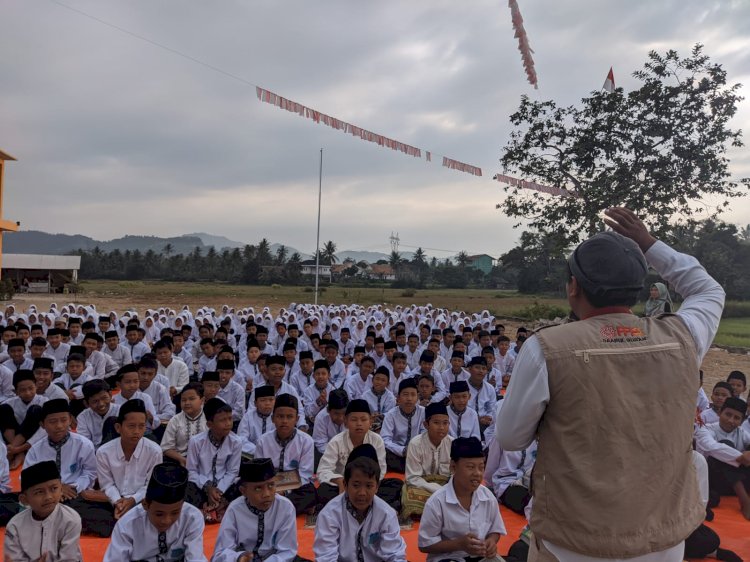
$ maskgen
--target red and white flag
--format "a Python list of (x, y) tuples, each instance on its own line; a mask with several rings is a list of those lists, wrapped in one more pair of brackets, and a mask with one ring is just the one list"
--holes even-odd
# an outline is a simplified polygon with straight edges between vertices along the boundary
[(611, 66), (605, 81), (602, 87), (602, 89), (612, 94), (615, 90), (615, 81), (612, 67)]

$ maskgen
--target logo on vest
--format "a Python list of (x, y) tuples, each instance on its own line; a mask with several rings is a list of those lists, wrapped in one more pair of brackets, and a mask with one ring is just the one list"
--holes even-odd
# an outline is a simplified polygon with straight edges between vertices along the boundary
[(600, 328), (600, 333), (603, 343), (625, 343), (646, 341), (648, 337), (641, 328), (633, 326), (617, 325), (605, 325)]

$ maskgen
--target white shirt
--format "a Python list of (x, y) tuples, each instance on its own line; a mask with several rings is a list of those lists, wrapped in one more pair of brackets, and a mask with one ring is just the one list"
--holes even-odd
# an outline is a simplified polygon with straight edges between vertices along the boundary
[(337, 358), (334, 363), (334, 364), (330, 366), (330, 376), (329, 380), (331, 384), (337, 388), (342, 387), (346, 379), (346, 368), (344, 364), (341, 360)]
[[(319, 482), (331, 484), (331, 481), (338, 478), (343, 478), (345, 465), (349, 455), (354, 448), (347, 429), (341, 433), (335, 436), (328, 444), (318, 466), (317, 475)], [(371, 444), (375, 448), (377, 455), (381, 473), (380, 478), (382, 481), (387, 469), (385, 459), (385, 449), (382, 438), (376, 433), (368, 431), (364, 438), (363, 443)]]
[(7, 457), (7, 449), (3, 440), (0, 438), (0, 493), (5, 494), (11, 492), (11, 488), (9, 472), (9, 463)]
[[(97, 467), (94, 447), (90, 440), (83, 436), (69, 431), (68, 439), (61, 448), (60, 471), (62, 483), (70, 485), (79, 492), (92, 488), (97, 477)], [(50, 444), (48, 439), (44, 439), (35, 443), (28, 451), (22, 467), (27, 468), (44, 461), (56, 461), (56, 451)]]
[(708, 424), (715, 423), (719, 421), (719, 414), (713, 410), (714, 409), (710, 407), (700, 412), (700, 417), (704, 424)]
[(97, 473), (100, 487), (105, 493), (113, 505), (121, 498), (132, 498), (139, 504), (145, 496), (146, 488), (154, 467), (162, 462), (162, 450), (155, 442), (145, 438), (141, 438), (129, 460), (126, 460), (119, 437), (102, 445), (96, 453)]
[(122, 344), (118, 344), (113, 351), (106, 344), (102, 348), (102, 352), (110, 358), (120, 368), (127, 364), (131, 364), (133, 361), (131, 355), (130, 349)]
[[(443, 540), (452, 540), (463, 536), (470, 532), (476, 535), (480, 540), (484, 540), (489, 534), (496, 533), (505, 536), (506, 530), (499, 511), (497, 500), (490, 490), (481, 484), (473, 494), (469, 511), (465, 510), (456, 497), (452, 477), (446, 485), (435, 491), (425, 503), (418, 534), (418, 544), (420, 548), (433, 545)], [(449, 559), (463, 559), (470, 555), (464, 551), (427, 555), (427, 562)]]
[[(268, 432), (262, 435), (256, 447), (255, 458), (270, 458), (275, 467), (279, 471), (298, 470), (302, 486), (313, 481), (314, 445), (312, 437), (301, 431), (295, 429), (295, 435), (284, 448), (278, 443), (276, 431)], [(283, 466), (280, 465), (282, 449), (284, 458)]]
[[(43, 394), (48, 400), (59, 399), (63, 399), (69, 402), (69, 397), (61, 387), (53, 383), (51, 383), (45, 390)], [(80, 399), (82, 396), (82, 391), (81, 394)]]
[(489, 416), (494, 420), (496, 412), (497, 401), (497, 397), (494, 387), (485, 381), (482, 381), (480, 389), (475, 388), (470, 382), (469, 384), (470, 400), (468, 406), (475, 410), (479, 417), (485, 416)]
[(384, 443), (385, 449), (400, 457), (406, 456), (404, 450), (407, 445), (406, 439), (409, 432), (409, 426), (411, 426), (410, 439), (417, 437), (421, 432), (425, 431), (424, 424), (425, 408), (417, 404), (410, 420), (403, 414), (400, 407), (394, 408), (385, 414), (380, 433)]
[(119, 406), (121, 406), (129, 400), (135, 399), (139, 399), (143, 401), (147, 412), (151, 414), (152, 418), (150, 426), (151, 429), (157, 429), (161, 424), (160, 419), (153, 402), (151, 396), (137, 389), (131, 398), (127, 399), (123, 397), (122, 393), (115, 394), (111, 401)]
[(381, 396), (376, 396), (371, 387), (360, 397), (368, 402), (372, 414), (384, 414), (392, 409), (396, 406), (396, 401), (392, 392), (386, 388)]
[(13, 385), (13, 372), (0, 364), (0, 404), (7, 402), (11, 398), (15, 397), (15, 393)]
[[(235, 562), (245, 552), (254, 552), (259, 535), (259, 517), (249, 509), (244, 496), (240, 496), (230, 503), (221, 522), (212, 557), (210, 562)], [(295, 508), (291, 501), (277, 494), (271, 506), (263, 515), (263, 540), (257, 552), (265, 562), (292, 562), (297, 554), (298, 548), (296, 518)]]
[(297, 392), (299, 396), (303, 396), (306, 389), (315, 382), (313, 376), (313, 371), (306, 375), (301, 370), (298, 365), (297, 367), (293, 372), (291, 376), (290, 383)]
[[(719, 284), (710, 277), (694, 257), (677, 252), (662, 242), (657, 240), (645, 254), (650, 265), (685, 298), (683, 303), (676, 315), (684, 322), (695, 342), (697, 353), (697, 371), (717, 331), (723, 308), (725, 293)], [(521, 351), (516, 358), (512, 377), (505, 398), (498, 406), (495, 437), (504, 450), (523, 450), (534, 440), (538, 425), (550, 398), (547, 366), (538, 338), (531, 336), (524, 344)], [(683, 542), (671, 549), (629, 559), (629, 562), (641, 562), (681, 560), (682, 550), (676, 559), (675, 548), (684, 548)], [(546, 541), (545, 547), (561, 554), (556, 554), (561, 562), (585, 559), (581, 555), (570, 553)], [(594, 562), (605, 559), (585, 557), (590, 561)], [(691, 380), (686, 373), (686, 385)]]
[[(327, 407), (327, 401), (332, 391), (336, 390), (336, 387), (329, 382), (322, 391), (318, 388), (316, 383), (311, 384), (310, 386), (306, 388), (302, 398), (306, 418), (314, 420), (318, 413)], [(322, 401), (322, 406), (318, 401), (322, 392), (325, 392), (325, 397)]]
[(26, 417), (26, 413), (31, 406), (37, 405), (41, 407), (48, 399), (43, 395), (35, 395), (29, 403), (24, 403), (21, 397), (15, 396), (6, 402), (12, 409), (18, 424), (22, 424)]
[(397, 514), (393, 508), (377, 496), (374, 497), (372, 506), (361, 525), (346, 507), (346, 494), (340, 494), (326, 505), (318, 515), (313, 547), (315, 562), (357, 562), (357, 543), (361, 545), (364, 562), (406, 562), (406, 544), (400, 533), (400, 528)]
[(108, 412), (102, 417), (89, 408), (82, 411), (77, 417), (77, 433), (89, 439), (97, 449), (101, 445), (103, 428), (104, 423), (108, 418), (112, 417), (116, 418), (119, 412), (120, 406), (111, 402)]
[[(218, 449), (212, 444), (208, 436), (209, 432), (205, 431), (191, 438), (188, 445), (187, 466), (189, 473), (189, 480), (202, 489), (206, 483), (216, 480), (216, 486), (223, 494), (237, 480), (241, 463), (242, 443), (240, 438), (235, 434), (230, 432), (223, 441)], [(214, 465), (214, 456), (217, 460)], [(215, 466), (215, 472), (211, 469)]]
[(242, 452), (247, 454), (254, 455), (258, 441), (264, 433), (275, 430), (275, 426), (272, 420), (272, 413), (264, 418), (258, 412), (256, 408), (249, 408), (243, 417), (238, 427), (238, 435), (242, 441)]
[[(699, 428), (695, 431), (696, 449), (706, 457), (713, 457), (720, 461), (735, 467), (740, 466), (736, 460), (740, 455), (750, 447), (750, 436), (743, 430), (741, 426), (730, 432), (726, 432), (721, 429), (719, 421)], [(727, 440), (735, 444), (734, 448), (719, 441)]]
[(173, 358), (171, 362), (166, 368), (160, 363), (158, 363), (158, 373), (165, 375), (169, 382), (169, 386), (176, 388), (177, 392), (180, 392), (189, 381), (189, 371), (187, 365), (182, 360)]
[(160, 383), (153, 381), (145, 390), (141, 391), (151, 397), (155, 410), (160, 421), (161, 422), (170, 420), (175, 414), (176, 408), (169, 395), (168, 389)]
[(67, 371), (63, 371), (60, 377), (59, 377), (53, 381), (53, 385), (65, 390), (73, 390), (74, 393), (77, 399), (82, 399), (83, 395), (82, 388), (83, 384), (92, 378), (93, 371), (89, 369), (84, 371), (74, 380)]
[(232, 407), (232, 417), (233, 421), (237, 421), (241, 420), (245, 412), (245, 389), (233, 380), (230, 380), (225, 387), (219, 389), (218, 396)]
[(187, 455), (189, 441), (191, 437), (207, 430), (206, 420), (203, 411), (194, 419), (189, 418), (183, 410), (169, 420), (160, 444), (163, 451), (174, 450), (183, 456)]
[(199, 509), (185, 502), (182, 507), (180, 516), (165, 532), (168, 551), (161, 555), (159, 551), (159, 532), (151, 523), (143, 506), (139, 505), (128, 511), (116, 524), (102, 562), (130, 562), (135, 560), (153, 562), (206, 562), (203, 547), (204, 518)]
[(428, 434), (424, 432), (416, 437), (411, 441), (407, 450), (405, 476), (406, 484), (429, 491), (433, 493), (442, 487), (440, 484), (426, 481), (423, 476), (432, 475), (450, 476), (450, 450), (453, 439), (450, 435), (446, 436), (436, 448), (432, 443)]
[(340, 433), (345, 429), (344, 425), (337, 425), (332, 422), (329, 413), (327, 409), (324, 409), (319, 412), (314, 421), (313, 432), (312, 436), (315, 446), (319, 453), (323, 454), (329, 441), (336, 435)]
[(359, 372), (356, 373), (352, 373), (347, 379), (345, 383), (344, 388), (350, 400), (358, 399), (362, 398), (363, 394), (372, 387), (372, 375), (368, 375), (364, 381)]
[(481, 440), (480, 426), (477, 413), (473, 408), (467, 407), (460, 415), (455, 412), (449, 403), (447, 408), (449, 419), (449, 433), (453, 438), (462, 437), (476, 437)]
[(46, 562), (77, 562), (82, 560), (80, 549), (81, 519), (77, 512), (71, 508), (62, 504), (58, 504), (50, 515), (42, 521), (36, 520), (33, 516), (31, 509), (26, 509), (13, 517), (8, 524), (5, 533), (3, 548), (6, 559), (16, 562), (36, 562), (42, 553), (47, 552)]
[(468, 381), (469, 377), (469, 372), (462, 368), (457, 375), (452, 372), (452, 368), (449, 368), (441, 373), (441, 378), (444, 386), (449, 390), (450, 386), (450, 383), (454, 382), (463, 381)]

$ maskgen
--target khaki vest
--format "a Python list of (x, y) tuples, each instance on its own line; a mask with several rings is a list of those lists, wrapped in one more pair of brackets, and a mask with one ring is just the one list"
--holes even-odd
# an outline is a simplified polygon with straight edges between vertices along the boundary
[(629, 558), (670, 548), (688, 537), (702, 522), (706, 513), (701, 505), (691, 452), (697, 393), (699, 385), (697, 355), (693, 338), (681, 320), (672, 314), (654, 318), (639, 318), (626, 312), (593, 317), (587, 320), (541, 330), (537, 335), (545, 356), (549, 377), (550, 399), (538, 430), (538, 452), (532, 480), (533, 500), (531, 527), (536, 536), (577, 553), (606, 558)]

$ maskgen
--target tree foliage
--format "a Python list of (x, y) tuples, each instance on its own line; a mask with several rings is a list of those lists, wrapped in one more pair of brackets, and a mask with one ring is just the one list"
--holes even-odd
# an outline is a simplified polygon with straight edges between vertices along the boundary
[(662, 55), (652, 50), (642, 70), (632, 73), (642, 83), (639, 88), (626, 93), (620, 87), (614, 92), (593, 92), (577, 106), (560, 107), (553, 101), (533, 101), (524, 96), (517, 112), (510, 117), (514, 129), (501, 160), (505, 169), (526, 179), (570, 190), (574, 194), (568, 197), (543, 195), (539, 192), (506, 186), (507, 198), (496, 206), (509, 216), (528, 220), (534, 230), (565, 237), (570, 242), (576, 242), (587, 233), (591, 235), (601, 228), (599, 213), (610, 206), (626, 205), (638, 213), (657, 234), (665, 233), (676, 218), (700, 211), (713, 218), (729, 205), (731, 198), (744, 195), (750, 184), (747, 178), (735, 181), (729, 178), (727, 148), (743, 146), (740, 131), (729, 128), (728, 123), (738, 110), (740, 84), (728, 85), (726, 71), (703, 53), (702, 45), (696, 45), (688, 58), (681, 58), (673, 49)]

